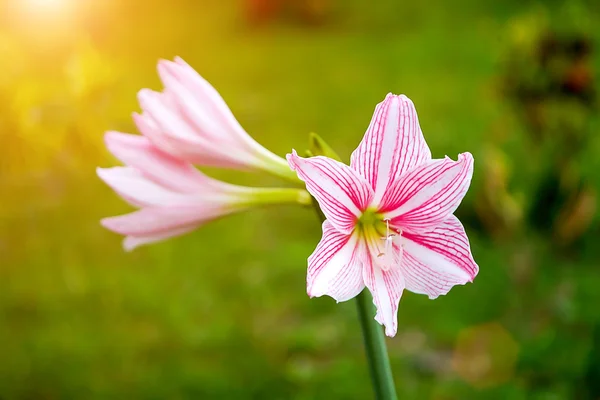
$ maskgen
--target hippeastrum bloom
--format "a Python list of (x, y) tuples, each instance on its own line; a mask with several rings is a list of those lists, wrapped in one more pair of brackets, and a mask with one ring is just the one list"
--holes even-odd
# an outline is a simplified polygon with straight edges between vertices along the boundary
[(174, 62), (162, 60), (158, 64), (159, 75), (164, 85), (164, 90), (160, 93), (145, 88), (139, 92), (138, 99), (143, 111), (141, 114), (134, 113), (133, 117), (139, 131), (161, 150), (175, 157), (197, 165), (248, 170), (262, 170), (287, 179), (297, 179), (284, 159), (275, 155), (256, 142), (240, 125), (218, 92), (189, 65), (180, 58), (176, 58)]
[(361, 143), (352, 155), (350, 166), (323, 156), (301, 158), (295, 152), (287, 155), (290, 166), (306, 184), (308, 191), (315, 197), (327, 219), (323, 224), (323, 237), (308, 260), (307, 291), (310, 297), (327, 295), (339, 301), (346, 301), (358, 295), (366, 286), (372, 294), (377, 310), (376, 320), (385, 327), (387, 336), (395, 336), (397, 329), (397, 308), (404, 289), (434, 297), (445, 294), (455, 285), (471, 282), (479, 271), (471, 253), (469, 242), (462, 224), (453, 214), (469, 187), (473, 169), (473, 158), (470, 153), (461, 153), (456, 162), (449, 158), (433, 159), (421, 131), (414, 105), (405, 95), (397, 96), (389, 94), (382, 103), (377, 105), (371, 122)]
[(204, 223), (222, 216), (260, 205), (286, 203), (310, 204), (310, 196), (306, 191), (297, 189), (261, 188), (252, 188), (233, 185), (208, 177), (186, 162), (178, 159), (158, 149), (146, 137), (109, 131), (104, 138), (111, 153), (127, 166), (98, 169), (97, 174), (124, 199), (140, 210), (124, 215), (102, 219), (103, 226), (125, 236), (124, 249), (131, 250), (139, 245), (156, 242), (172, 237), (188, 233)]

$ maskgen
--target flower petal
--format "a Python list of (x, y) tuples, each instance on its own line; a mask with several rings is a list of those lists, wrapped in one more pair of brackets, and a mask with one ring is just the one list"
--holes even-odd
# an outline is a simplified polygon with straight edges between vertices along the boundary
[(402, 175), (411, 169), (431, 159), (431, 153), (421, 131), (415, 107), (411, 100), (403, 94), (399, 96), (388, 94), (383, 102), (377, 105), (372, 119), (363, 139), (357, 149), (352, 153), (351, 166), (370, 182), (375, 192), (374, 202), (378, 203), (389, 186)]
[(373, 297), (373, 302), (377, 308), (377, 312), (375, 318), (379, 323), (385, 326), (385, 332), (387, 336), (394, 337), (397, 331), (397, 314), (399, 302), (405, 287), (404, 279), (401, 272), (398, 268), (385, 271), (376, 265), (373, 261), (371, 257), (365, 257), (363, 270), (364, 280), (365, 284), (370, 291)]
[(307, 189), (317, 200), (323, 212), (332, 225), (341, 233), (349, 234), (353, 230), (357, 219), (370, 202), (372, 197), (372, 191), (368, 183), (351, 168), (330, 158), (320, 156), (308, 158), (299, 157), (295, 151), (287, 155), (287, 159), (291, 169), (297, 172), (299, 178), (305, 182)]
[(398, 179), (385, 194), (380, 206), (380, 210), (393, 226), (413, 232), (427, 230), (442, 222), (457, 209), (469, 187), (473, 171), (473, 156), (469, 153), (463, 153), (458, 156), (458, 161), (454, 161), (449, 158), (434, 160), (415, 168)]
[(180, 92), (184, 89), (188, 90), (189, 95), (193, 96), (205, 113), (209, 113), (213, 120), (223, 127), (226, 133), (235, 135), (241, 137), (245, 140), (250, 138), (238, 122), (222, 97), (214, 87), (200, 75), (188, 64), (181, 57), (176, 57), (174, 62), (163, 60), (160, 61), (158, 67), (159, 74), (163, 83), (168, 89)]
[(455, 285), (462, 285), (473, 280), (477, 274), (479, 269), (471, 254), (469, 240), (461, 223), (456, 216), (452, 215), (431, 231), (415, 234), (406, 232), (400, 239), (404, 249), (401, 267), (405, 280), (407, 289), (416, 293), (426, 294), (432, 299), (445, 294)]
[(194, 164), (218, 167), (246, 169), (250, 166), (259, 162), (253, 157), (249, 157), (245, 149), (236, 143), (232, 144), (231, 140), (223, 140), (227, 135), (222, 131), (215, 132), (211, 138), (190, 123), (189, 118), (183, 115), (178, 107), (174, 94), (170, 92), (160, 93), (145, 89), (141, 89), (137, 95), (141, 106), (144, 111), (143, 115), (134, 114), (134, 119), (139, 130), (154, 143), (157, 147), (173, 156)]
[(216, 206), (209, 207), (196, 205), (196, 204), (167, 207), (152, 207), (144, 208), (128, 214), (101, 219), (101, 224), (106, 228), (120, 234), (130, 236), (153, 236), (166, 233), (170, 231), (189, 228), (191, 230), (203, 223), (217, 218), (235, 211), (235, 209)]
[(190, 164), (180, 160), (154, 147), (148, 138), (138, 135), (127, 134), (113, 131), (105, 133), (105, 140), (107, 147), (112, 154), (125, 164), (139, 170), (155, 182), (168, 188), (182, 193), (191, 192), (200, 189), (206, 189), (207, 185), (213, 185), (219, 182), (204, 175)]
[(184, 120), (179, 117), (175, 109), (176, 106), (172, 95), (168, 95), (164, 93), (160, 93), (149, 89), (141, 89), (138, 93), (138, 101), (143, 111), (155, 122), (157, 127), (168, 136), (192, 144), (198, 144), (198, 138), (191, 126)]
[[(234, 145), (239, 137), (244, 141), (250, 138), (235, 118), (231, 111), (217, 91), (190, 66), (179, 58), (179, 62), (161, 60), (158, 65), (159, 75), (167, 91), (174, 93), (173, 98), (181, 110), (195, 126), (208, 136), (212, 136), (221, 140), (231, 138)], [(222, 137), (223, 133), (226, 137)]]
[(138, 130), (142, 135), (150, 140), (154, 146), (165, 152), (174, 156), (175, 157), (180, 159), (180, 152), (175, 142), (163, 133), (161, 129), (151, 117), (149, 114), (144, 112), (140, 114), (134, 112), (132, 115), (133, 120)]
[(348, 300), (359, 294), (364, 288), (362, 272), (362, 266), (358, 252), (359, 250), (357, 235), (347, 235), (338, 232), (327, 219), (322, 225), (323, 236), (315, 250), (308, 259), (307, 286), (307, 292), (310, 297), (318, 297), (327, 295), (339, 302)]
[(122, 196), (133, 203), (139, 206), (156, 206), (172, 204), (179, 202), (183, 198), (183, 195), (171, 191), (153, 182), (147, 178), (137, 169), (130, 167), (113, 167), (111, 168), (97, 168), (97, 174), (105, 183)]
[(186, 227), (167, 231), (152, 235), (144, 236), (126, 236), (123, 241), (123, 248), (127, 251), (131, 251), (138, 247), (142, 245), (160, 242), (161, 241), (188, 233), (196, 229), (196, 225), (191, 227)]

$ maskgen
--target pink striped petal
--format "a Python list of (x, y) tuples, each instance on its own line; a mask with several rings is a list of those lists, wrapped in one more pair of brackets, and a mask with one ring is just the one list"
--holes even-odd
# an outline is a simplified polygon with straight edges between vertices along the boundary
[(142, 136), (110, 131), (105, 134), (105, 142), (110, 152), (122, 162), (141, 171), (146, 176), (157, 183), (173, 190), (184, 193), (207, 188), (207, 186), (215, 185), (219, 182), (212, 179), (203, 174), (190, 164), (182, 161), (154, 147), (148, 138)]
[(396, 96), (389, 93), (383, 102), (377, 105), (370, 124), (364, 137), (357, 149), (352, 153), (351, 166), (370, 182), (375, 192), (374, 202), (378, 203), (390, 185), (402, 175), (413, 168), (431, 159), (431, 153), (426, 143), (420, 128), (416, 110), (411, 100), (404, 95)]
[(391, 224), (401, 229), (413, 232), (427, 230), (432, 228), (443, 221), (456, 210), (470, 186), (473, 170), (473, 156), (469, 153), (463, 153), (458, 156), (458, 161), (454, 161), (449, 158), (434, 160), (415, 168), (398, 179), (385, 194), (381, 202), (380, 211), (391, 220)]
[(327, 219), (323, 224), (323, 236), (316, 249), (308, 259), (307, 286), (307, 292), (310, 297), (319, 297), (325, 295), (332, 297), (338, 302), (349, 300), (359, 294), (364, 288), (362, 272), (362, 265), (360, 261), (357, 235), (347, 235), (338, 232)]
[(164, 133), (158, 125), (146, 111), (141, 114), (133, 113), (132, 116), (135, 124), (138, 130), (142, 135), (150, 140), (154, 146), (178, 159), (183, 159), (185, 152), (180, 149), (179, 143)]
[(161, 129), (151, 116), (146, 113), (141, 114), (133, 113), (133, 118), (137, 128), (141, 133), (151, 141), (154, 146), (176, 158), (201, 165), (228, 168), (235, 168), (238, 164), (222, 157), (214, 148), (206, 149), (204, 146), (187, 142), (170, 136)]
[(126, 236), (123, 242), (123, 248), (127, 251), (131, 251), (138, 247), (143, 245), (155, 243), (163, 241), (167, 239), (183, 235), (192, 231), (196, 229), (196, 225), (191, 227), (187, 227), (176, 229), (171, 230), (152, 235), (144, 236)]
[(146, 89), (141, 89), (138, 95), (139, 102), (144, 112), (141, 116), (134, 114), (134, 119), (140, 132), (151, 140), (155, 146), (177, 158), (199, 165), (227, 168), (246, 169), (259, 165), (261, 161), (248, 151), (240, 141), (234, 143), (223, 129), (208, 135), (192, 123), (187, 115), (182, 114), (175, 95), (171, 92), (159, 93)]
[(170, 191), (146, 178), (140, 171), (131, 167), (114, 167), (110, 168), (97, 168), (97, 174), (105, 183), (122, 196), (137, 205), (144, 206), (156, 206), (172, 204), (179, 202), (184, 198), (183, 195)]
[(195, 205), (181, 205), (183, 206), (159, 207), (150, 207), (141, 209), (131, 213), (119, 216), (105, 218), (100, 222), (104, 227), (117, 233), (128, 236), (140, 236), (145, 237), (163, 234), (170, 231), (182, 229), (193, 229), (204, 223), (235, 211), (229, 208), (215, 206), (211, 207)]
[(170, 137), (184, 142), (190, 144), (204, 144), (200, 135), (197, 135), (192, 127), (183, 119), (178, 116), (176, 110), (176, 106), (174, 96), (164, 93), (160, 93), (147, 89), (141, 89), (138, 94), (138, 100), (142, 109), (150, 116), (160, 130)]
[[(214, 136), (218, 139), (222, 140), (227, 138), (218, 137), (224, 134), (232, 139), (239, 138), (248, 139), (248, 135), (237, 121), (225, 102), (216, 90), (194, 70), (182, 60), (178, 59), (186, 65), (171, 61), (161, 60), (158, 65), (159, 75), (167, 91), (172, 92), (177, 105), (195, 126), (209, 136)], [(236, 140), (231, 140), (234, 145)]]
[(176, 57), (174, 62), (163, 60), (159, 62), (158, 70), (162, 80), (166, 87), (170, 89), (175, 89), (183, 87), (187, 88), (189, 92), (195, 99), (222, 127), (226, 127), (228, 133), (243, 137), (247, 136), (247, 134), (238, 122), (224, 100), (215, 88), (207, 81), (195, 71), (192, 67), (179, 57)]
[(462, 285), (473, 280), (477, 274), (479, 269), (471, 254), (469, 241), (461, 222), (452, 214), (438, 226), (427, 232), (415, 234), (406, 232), (400, 239), (404, 248), (401, 268), (404, 276), (407, 290), (417, 293), (426, 294), (433, 299), (441, 295), (445, 295), (455, 285)]
[(138, 130), (143, 136), (147, 138), (160, 150), (179, 158), (179, 151), (170, 138), (164, 135), (160, 128), (148, 113), (139, 114), (134, 112), (132, 115), (133, 120)]
[(299, 157), (295, 151), (286, 156), (291, 169), (297, 172), (299, 178), (305, 182), (307, 189), (315, 198), (318, 202), (322, 211), (334, 227), (341, 233), (348, 234), (353, 231), (357, 219), (370, 203), (372, 196), (372, 191), (369, 184), (350, 167), (329, 158), (320, 156), (308, 158)]
[(376, 265), (371, 257), (365, 257), (363, 269), (364, 279), (365, 284), (373, 296), (373, 302), (377, 308), (377, 312), (375, 318), (379, 323), (385, 326), (385, 332), (387, 336), (394, 337), (397, 331), (397, 314), (399, 302), (405, 287), (404, 279), (399, 268), (393, 269), (385, 271)]

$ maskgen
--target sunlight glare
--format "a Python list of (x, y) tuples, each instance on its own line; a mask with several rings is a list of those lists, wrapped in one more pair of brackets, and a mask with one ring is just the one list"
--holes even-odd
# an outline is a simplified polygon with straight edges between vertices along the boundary
[(61, 3), (64, 3), (64, 0), (27, 0), (30, 6), (34, 7), (38, 6), (45, 7), (57, 7), (61, 6)]
[(63, 16), (69, 13), (73, 0), (21, 0), (21, 11), (27, 15), (45, 19), (52, 19)]

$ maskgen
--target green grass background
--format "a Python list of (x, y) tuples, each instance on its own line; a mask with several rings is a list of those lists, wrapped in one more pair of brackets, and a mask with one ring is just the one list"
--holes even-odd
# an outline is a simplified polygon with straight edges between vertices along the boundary
[[(524, 172), (534, 168), (526, 147), (524, 130), (498, 89), (503, 51), (525, 16), (546, 14), (560, 21), (565, 6), (560, 2), (504, 1), (333, 1), (324, 23), (309, 26), (287, 16), (256, 27), (248, 24), (240, 1), (150, 1), (62, 2), (73, 7), (71, 14), (28, 9), (23, 1), (4, 0), (0, 30), (0, 302), (0, 399), (314, 399), (364, 399), (372, 396), (354, 302), (337, 304), (329, 298), (309, 299), (305, 292), (306, 259), (320, 238), (320, 226), (311, 209), (286, 207), (253, 211), (214, 222), (189, 235), (125, 254), (118, 236), (101, 228), (98, 219), (130, 210), (95, 174), (95, 167), (118, 165), (102, 146), (104, 130), (134, 131), (130, 113), (138, 109), (135, 94), (142, 87), (160, 88), (154, 65), (159, 58), (183, 57), (219, 90), (245, 128), (261, 143), (279, 155), (306, 148), (308, 132), (320, 133), (346, 160), (363, 135), (376, 103), (389, 92), (408, 94), (417, 106), (423, 131), (435, 157), (471, 151), (476, 158), (474, 183), (459, 212), (469, 213), (482, 182), (481, 165), (491, 138), (502, 136), (513, 167), (512, 189), (518, 192), (532, 184)], [(467, 224), (475, 258), (481, 269), (474, 283), (453, 289), (449, 295), (433, 301), (407, 292), (400, 303), (398, 336), (387, 341), (400, 399), (560, 399), (593, 398), (600, 356), (594, 344), (594, 328), (600, 324), (599, 232), (595, 223), (574, 253), (557, 255), (546, 238), (529, 231), (498, 243)], [(599, 140), (592, 140), (582, 167), (587, 179), (600, 189)], [(275, 178), (212, 170), (215, 176), (250, 185), (277, 185)], [(587, 24), (600, 27), (599, 6), (583, 2)]]

